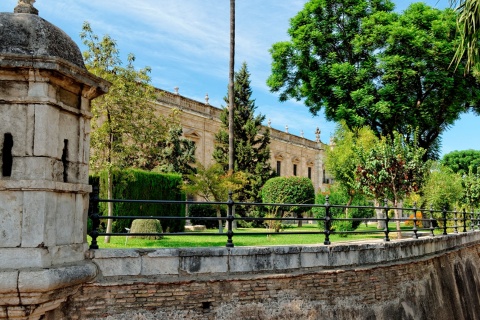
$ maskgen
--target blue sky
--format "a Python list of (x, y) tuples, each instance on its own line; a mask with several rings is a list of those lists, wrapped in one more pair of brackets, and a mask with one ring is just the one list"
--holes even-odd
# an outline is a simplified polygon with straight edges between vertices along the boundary
[[(97, 35), (108, 34), (116, 40), (123, 59), (130, 53), (136, 54), (136, 67), (150, 66), (153, 86), (171, 91), (177, 86), (181, 95), (203, 102), (206, 93), (211, 104), (220, 108), (224, 105), (223, 98), (227, 93), (229, 54), (229, 0), (223, 0), (60, 0), (37, 0), (35, 4), (40, 16), (64, 30), (84, 50), (79, 35), (83, 22), (88, 21)], [(335, 124), (326, 121), (322, 115), (313, 117), (301, 102), (291, 101), (280, 103), (277, 94), (270, 92), (266, 84), (270, 71), (271, 58), (268, 51), (272, 44), (279, 41), (288, 40), (287, 32), (289, 21), (303, 6), (308, 0), (236, 0), (236, 69), (246, 60), (251, 74), (253, 96), (256, 100), (257, 112), (263, 113), (275, 129), (284, 130), (287, 125), (291, 134), (301, 135), (302, 130), (306, 138), (315, 139), (314, 132), (317, 126), (321, 129), (321, 140), (327, 143), (335, 128)], [(463, 116), (443, 136), (442, 154), (455, 150), (480, 149), (480, 117), (469, 114)], [(0, 12), (12, 12), (18, 0), (1, 0)], [(448, 7), (448, 0), (427, 0), (427, 4), (440, 8)], [(396, 0), (397, 11), (401, 11), (414, 1)]]

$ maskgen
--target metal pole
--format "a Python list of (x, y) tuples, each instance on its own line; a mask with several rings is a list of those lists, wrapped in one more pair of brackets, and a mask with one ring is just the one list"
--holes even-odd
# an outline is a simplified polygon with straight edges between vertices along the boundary
[(388, 242), (389, 240), (390, 242), (389, 233), (390, 232), (389, 229), (388, 224), (390, 220), (388, 214), (388, 200), (386, 199), (384, 199), (384, 206), (385, 222), (385, 226), (384, 230), (385, 236), (384, 241)]
[(89, 217), (92, 221), (92, 230), (89, 234), (92, 239), (91, 244), (89, 248), (92, 249), (99, 249), (98, 245), (97, 240), (99, 234), (98, 229), (100, 225), (99, 204), (99, 186), (94, 184), (92, 193), (90, 195), (90, 207), (89, 205), (90, 212)]
[(227, 226), (227, 238), (228, 236), (226, 247), (231, 248), (235, 247), (234, 246), (232, 238), (233, 238), (233, 227), (232, 227), (234, 220), (233, 212), (234, 202), (232, 199), (232, 193), (230, 190), (229, 195), (229, 197), (227, 203), (228, 207)]
[(331, 217), (329, 199), (328, 194), (325, 199), (325, 208), (326, 212), (325, 215), (324, 228), (325, 226), (324, 235), (325, 233), (324, 245), (330, 245), (331, 243), (329, 238), (330, 234), (331, 222)]

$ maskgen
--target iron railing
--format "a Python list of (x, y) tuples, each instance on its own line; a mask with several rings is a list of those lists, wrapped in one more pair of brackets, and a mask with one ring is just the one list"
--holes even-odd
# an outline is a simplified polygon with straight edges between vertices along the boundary
[[(402, 228), (401, 233), (410, 232), (413, 239), (419, 239), (420, 232), (433, 237), (437, 233), (444, 235), (452, 233), (466, 232), (480, 230), (480, 212), (468, 212), (464, 209), (460, 211), (449, 211), (445, 209), (428, 209), (412, 207), (408, 208), (399, 208), (388, 206), (386, 200), (384, 206), (350, 206), (329, 204), (327, 196), (325, 204), (248, 203), (240, 202), (234, 202), (230, 194), (227, 202), (207, 202), (187, 201), (151, 200), (100, 199), (98, 186), (94, 186), (90, 196), (89, 217), (92, 221), (90, 235), (92, 239), (89, 249), (99, 249), (97, 238), (101, 236), (203, 236), (227, 236), (226, 247), (234, 248), (233, 238), (234, 234), (233, 227), (235, 221), (241, 220), (249, 222), (256, 221), (260, 222), (277, 221), (283, 222), (290, 221), (317, 221), (319, 225), (318, 231), (252, 232), (242, 232), (240, 236), (259, 235), (296, 235), (314, 234), (323, 235), (323, 245), (331, 245), (330, 236), (334, 234), (346, 235), (351, 234), (384, 234), (383, 241), (391, 241), (389, 233), (399, 231), (389, 227), (389, 222), (410, 222), (411, 228)], [(155, 233), (108, 233), (99, 231), (101, 220), (144, 219), (173, 220), (185, 220), (193, 219), (192, 217), (164, 216), (100, 216), (99, 206), (100, 202), (152, 204), (161, 205), (176, 204), (223, 205), (228, 208), (227, 217), (195, 217), (195, 219), (223, 221), (227, 223), (227, 233), (219, 233), (179, 232)], [(296, 207), (323, 208), (324, 213), (323, 217), (264, 217), (260, 218), (248, 217), (234, 217), (235, 207), (239, 206), (274, 207)], [(335, 221), (355, 221), (364, 223), (371, 222), (384, 222), (385, 228), (379, 230), (361, 231), (341, 231), (333, 228)], [(346, 208), (365, 210), (380, 210), (383, 214), (382, 218), (373, 217), (369, 218), (340, 218), (331, 216), (334, 208), (342, 210)], [(412, 218), (389, 218), (389, 211), (398, 209), (411, 214)], [(417, 218), (417, 212), (421, 212), (422, 219)]]

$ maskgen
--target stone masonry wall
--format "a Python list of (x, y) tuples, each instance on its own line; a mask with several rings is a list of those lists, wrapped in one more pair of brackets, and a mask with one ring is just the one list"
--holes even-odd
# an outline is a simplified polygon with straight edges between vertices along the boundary
[[(250, 269), (242, 266), (242, 259), (228, 259), (233, 265), (223, 272), (218, 265), (218, 260), (208, 264), (183, 252), (177, 252), (180, 259), (177, 275), (165, 274), (148, 275), (140, 269), (133, 272), (139, 274), (127, 276), (126, 264), (134, 266), (136, 261), (152, 254), (147, 251), (138, 251), (139, 257), (127, 261), (124, 266), (107, 265), (104, 260), (108, 260), (104, 254), (102, 259), (93, 258), (103, 275), (94, 282), (87, 284), (63, 305), (63, 316), (69, 319), (205, 319), (421, 319), (449, 320), (454, 319), (480, 319), (480, 273), (476, 266), (480, 265), (480, 231), (464, 234), (418, 240), (409, 240), (385, 244), (341, 244), (331, 247), (319, 246), (316, 255), (295, 264), (270, 265), (269, 261), (282, 261), (281, 255), (275, 256), (275, 248), (263, 248), (263, 253), (258, 248), (243, 258)], [(243, 254), (255, 248), (234, 248), (244, 250)], [(290, 252), (295, 255), (302, 252), (301, 248)], [(280, 250), (280, 254), (289, 254), (285, 248)], [(161, 271), (162, 265), (159, 259), (157, 267)], [(316, 251), (307, 247), (306, 253)], [(216, 272), (206, 272), (212, 268), (216, 268)], [(311, 259), (310, 267), (305, 263)]]

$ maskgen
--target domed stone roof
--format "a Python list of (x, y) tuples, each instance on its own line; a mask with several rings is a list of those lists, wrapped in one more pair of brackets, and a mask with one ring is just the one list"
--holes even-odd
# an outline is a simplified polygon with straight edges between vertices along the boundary
[(80, 50), (74, 41), (63, 31), (47, 21), (35, 14), (25, 13), (0, 13), (0, 57), (3, 55), (16, 55), (34, 57), (55, 57), (63, 59), (85, 70), (86, 70)]

